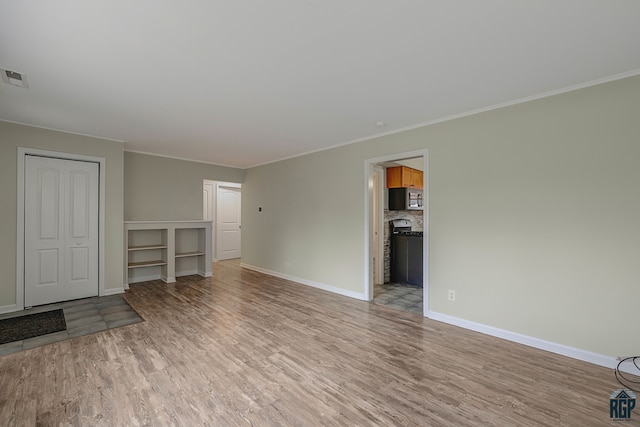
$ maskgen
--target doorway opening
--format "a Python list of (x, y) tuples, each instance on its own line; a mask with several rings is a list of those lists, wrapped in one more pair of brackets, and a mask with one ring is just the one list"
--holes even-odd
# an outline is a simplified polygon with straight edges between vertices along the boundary
[(427, 316), (429, 311), (428, 298), (428, 249), (429, 245), (428, 220), (428, 150), (425, 149), (365, 160), (366, 205), (365, 250), (366, 250), (365, 299), (397, 309)]
[(225, 260), (241, 258), (241, 198), (242, 188), (241, 184), (208, 180), (203, 180), (203, 220), (212, 222), (212, 250), (214, 262)]

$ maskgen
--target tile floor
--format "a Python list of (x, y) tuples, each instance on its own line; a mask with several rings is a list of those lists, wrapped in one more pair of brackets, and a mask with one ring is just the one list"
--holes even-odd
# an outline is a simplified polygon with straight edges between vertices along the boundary
[(389, 307), (419, 315), (423, 315), (423, 288), (415, 286), (392, 283), (386, 283), (386, 284), (374, 286), (374, 303), (381, 304)]
[(104, 297), (96, 297), (58, 303), (35, 307), (31, 309), (17, 312), (8, 313), (0, 315), (1, 319), (63, 308), (67, 330), (0, 345), (0, 355), (8, 354), (71, 338), (85, 335), (142, 321), (135, 311), (127, 304), (122, 295), (118, 294)]

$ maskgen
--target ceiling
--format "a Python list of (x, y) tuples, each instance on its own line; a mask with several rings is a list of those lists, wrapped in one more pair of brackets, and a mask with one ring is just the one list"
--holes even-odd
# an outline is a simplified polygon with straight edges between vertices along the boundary
[(640, 73), (640, 3), (636, 0), (346, 0), (128, 1), (118, 0), (3, 1), (0, 19), (0, 67), (25, 74), (29, 87), (23, 89), (0, 82), (0, 119), (121, 141), (128, 150), (240, 167), (249, 167), (357, 141), (488, 107), (595, 81)]

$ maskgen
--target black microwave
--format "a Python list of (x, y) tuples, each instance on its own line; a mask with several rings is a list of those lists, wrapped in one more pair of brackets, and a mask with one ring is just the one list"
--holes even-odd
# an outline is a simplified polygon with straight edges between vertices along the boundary
[(423, 194), (423, 190), (407, 188), (390, 188), (388, 195), (389, 210), (423, 210), (424, 203)]

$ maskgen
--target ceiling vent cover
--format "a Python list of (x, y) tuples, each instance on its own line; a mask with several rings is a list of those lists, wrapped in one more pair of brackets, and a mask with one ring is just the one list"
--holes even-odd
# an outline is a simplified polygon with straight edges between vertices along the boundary
[(18, 72), (0, 68), (0, 72), (2, 77), (2, 80), (6, 83), (15, 86), (24, 88), (28, 88), (28, 84), (26, 79), (26, 75)]

